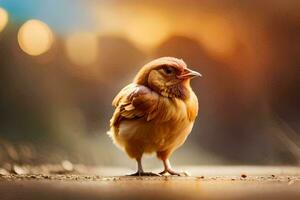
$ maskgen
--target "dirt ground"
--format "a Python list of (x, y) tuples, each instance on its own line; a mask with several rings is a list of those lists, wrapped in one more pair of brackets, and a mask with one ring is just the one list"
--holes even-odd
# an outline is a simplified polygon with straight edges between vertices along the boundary
[(23, 166), (13, 167), (13, 171), (0, 169), (0, 200), (10, 200), (15, 199), (19, 200), (40, 199), (46, 200), (51, 199), (70, 199), (74, 200), (78, 199), (181, 199), (257, 199), (300, 199), (300, 167), (258, 167), (252, 166), (202, 167), (179, 167), (185, 169), (193, 175), (189, 177), (177, 177), (173, 176), (153, 177), (135, 177), (121, 176), (119, 175), (133, 172), (126, 169), (103, 167), (86, 167), (63, 163), (66, 166), (40, 166), (36, 167), (28, 166)]

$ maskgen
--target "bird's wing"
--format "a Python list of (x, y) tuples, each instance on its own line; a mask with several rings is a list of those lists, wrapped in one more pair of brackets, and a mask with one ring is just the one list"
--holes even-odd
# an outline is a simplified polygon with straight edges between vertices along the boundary
[(125, 119), (129, 119), (145, 117), (146, 120), (149, 121), (154, 118), (156, 113), (159, 101), (159, 95), (155, 92), (144, 86), (135, 84), (130, 84), (121, 90), (117, 96), (114, 99), (112, 103), (116, 108), (116, 110), (111, 120), (111, 126), (118, 125), (121, 120), (125, 118)]

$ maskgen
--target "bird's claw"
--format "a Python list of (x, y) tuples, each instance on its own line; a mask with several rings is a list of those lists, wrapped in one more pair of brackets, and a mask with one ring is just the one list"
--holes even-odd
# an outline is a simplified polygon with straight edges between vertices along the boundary
[(176, 172), (172, 170), (168, 169), (169, 170), (165, 170), (159, 173), (160, 175), (164, 175), (168, 173), (168, 174), (176, 176), (189, 176), (191, 175), (186, 172)]
[(161, 174), (159, 174), (151, 172), (138, 172), (134, 173), (126, 176), (161, 176)]

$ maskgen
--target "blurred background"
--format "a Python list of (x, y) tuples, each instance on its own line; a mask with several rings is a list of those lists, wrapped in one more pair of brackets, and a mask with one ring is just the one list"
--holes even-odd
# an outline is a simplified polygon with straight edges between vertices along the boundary
[[(109, 120), (113, 112), (111, 101), (120, 89), (131, 81), (139, 68), (152, 59), (163, 56), (172, 56), (184, 59), (191, 68), (202, 73), (204, 78), (193, 80), (192, 85), (200, 103), (200, 112), (193, 130), (184, 146), (175, 152), (170, 160), (177, 165), (219, 165), (240, 164), (263, 165), (296, 165), (300, 163), (300, 7), (299, 0), (245, 1), (187, 0), (144, 1), (130, 0), (49, 0), (45, 1), (35, 0), (0, 0), (0, 166), (11, 163), (28, 164), (56, 163), (64, 160), (89, 165), (135, 167), (135, 163), (113, 145), (106, 132), (109, 128)], [(161, 167), (159, 160), (146, 158), (146, 167)]]

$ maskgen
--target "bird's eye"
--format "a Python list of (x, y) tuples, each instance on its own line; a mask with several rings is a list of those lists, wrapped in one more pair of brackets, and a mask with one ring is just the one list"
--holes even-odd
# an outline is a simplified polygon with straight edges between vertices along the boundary
[(173, 73), (174, 70), (172, 68), (168, 67), (164, 68), (163, 67), (164, 72), (169, 75)]

